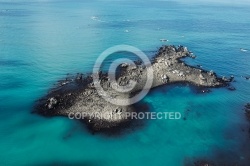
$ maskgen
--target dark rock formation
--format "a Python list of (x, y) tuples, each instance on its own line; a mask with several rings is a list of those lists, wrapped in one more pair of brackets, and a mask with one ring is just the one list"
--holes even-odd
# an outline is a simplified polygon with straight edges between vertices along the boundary
[(250, 79), (250, 76), (245, 76), (245, 79), (248, 80)]

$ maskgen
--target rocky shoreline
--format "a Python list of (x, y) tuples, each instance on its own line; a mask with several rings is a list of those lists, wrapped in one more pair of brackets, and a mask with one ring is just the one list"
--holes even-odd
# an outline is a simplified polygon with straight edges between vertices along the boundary
[[(59, 85), (51, 90), (47, 95), (38, 100), (35, 106), (34, 112), (44, 116), (69, 116), (69, 114), (75, 114), (80, 113), (86, 115), (82, 120), (92, 131), (104, 131), (111, 130), (120, 126), (124, 127), (124, 124), (128, 125), (132, 119), (127, 116), (127, 114), (138, 111), (134, 104), (127, 106), (119, 106), (108, 102), (103, 98), (107, 97), (99, 93), (95, 87), (93, 82), (93, 78), (97, 73), (100, 79), (100, 84), (105, 91), (109, 92), (109, 96), (113, 99), (129, 99), (143, 89), (147, 79), (147, 70), (148, 66), (141, 63), (141, 61), (137, 61), (135, 66), (125, 63), (120, 65), (120, 71), (117, 77), (117, 81), (121, 87), (122, 86), (129, 84), (129, 80), (133, 80), (138, 84), (130, 91), (125, 93), (117, 92), (112, 88), (113, 82), (109, 79), (107, 74), (102, 72), (91, 74), (78, 74), (75, 78), (71, 77), (59, 82)], [(185, 64), (182, 59), (187, 57), (194, 58), (196, 57), (185, 47), (181, 46), (177, 47), (173, 46), (161, 46), (151, 62), (151, 66), (153, 70), (153, 81), (152, 88), (170, 84), (183, 83), (188, 83), (205, 90), (200, 93), (205, 93), (210, 92), (205, 88), (212, 88), (229, 86), (229, 82), (233, 81), (233, 77), (228, 78), (224, 77), (220, 78), (212, 71), (207, 71), (203, 69)], [(105, 119), (103, 115), (108, 115), (117, 115)], [(89, 115), (98, 114), (101, 118), (91, 116)]]

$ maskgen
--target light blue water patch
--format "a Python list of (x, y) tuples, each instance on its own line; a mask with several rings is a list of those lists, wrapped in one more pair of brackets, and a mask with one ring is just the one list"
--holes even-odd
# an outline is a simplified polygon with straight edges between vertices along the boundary
[[(218, 162), (224, 162), (229, 159), (249, 164), (249, 125), (242, 109), (244, 104), (250, 101), (250, 81), (241, 76), (250, 75), (250, 9), (248, 5), (211, 4), (187, 3), (181, 3), (165, 1), (140, 1), (77, 1), (73, 2), (61, 1), (17, 2), (0, 1), (0, 145), (0, 165), (34, 165), (63, 164), (108, 165), (157, 165), (183, 165), (189, 162), (193, 163), (196, 158), (212, 159)], [(212, 89), (212, 93), (204, 94), (197, 94), (188, 86), (169, 86), (155, 89), (142, 101), (149, 104), (152, 112), (164, 112), (169, 111), (180, 112), (183, 117), (179, 120), (147, 120), (141, 128), (137, 128), (119, 137), (107, 137), (99, 134), (93, 135), (79, 122), (70, 120), (64, 117), (46, 118), (31, 113), (35, 101), (47, 93), (56, 81), (65, 78), (68, 73), (72, 74), (90, 72), (98, 56), (109, 47), (120, 44), (128, 44), (139, 48), (150, 56), (163, 44), (185, 45), (197, 55), (196, 59), (184, 59), (188, 63), (194, 65), (202, 65), (203, 69), (216, 71), (218, 75), (225, 76), (234, 75), (236, 91), (229, 91), (225, 89)], [(114, 59), (119, 56), (114, 56), (107, 59), (107, 66)], [(241, 52), (240, 47), (249, 50), (245, 52)], [(167, 39), (169, 42), (161, 42), (160, 39)]]

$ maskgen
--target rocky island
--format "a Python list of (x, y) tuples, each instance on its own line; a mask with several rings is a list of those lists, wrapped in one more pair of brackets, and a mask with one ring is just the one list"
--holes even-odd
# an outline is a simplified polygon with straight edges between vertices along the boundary
[[(153, 80), (151, 88), (153, 88), (169, 84), (180, 83), (180, 82), (192, 84), (198, 87), (211, 88), (227, 86), (233, 78), (218, 77), (213, 71), (209, 71), (185, 64), (182, 59), (187, 57), (196, 58), (186, 47), (180, 46), (177, 47), (173, 46), (162, 46), (151, 60), (151, 64), (144, 64), (140, 61), (136, 61), (135, 65), (124, 63), (119, 66), (119, 73), (116, 77), (117, 81), (120, 86), (125, 86), (129, 84), (130, 80), (136, 81), (136, 86), (132, 89), (124, 93), (114, 90), (114, 84), (107, 74), (102, 72), (94, 73), (88, 75), (78, 74), (76, 78), (68, 78), (60, 82), (58, 87), (54, 88), (44, 97), (37, 102), (35, 108), (35, 112), (44, 116), (66, 116), (78, 114), (80, 116), (84, 114), (84, 118), (78, 119), (83, 120), (93, 131), (110, 130), (113, 128), (130, 122), (132, 120), (127, 115), (130, 113), (143, 110), (136, 110), (135, 104), (120, 106), (109, 102), (104, 98), (121, 99), (128, 99), (142, 91), (147, 79), (147, 70), (150, 66), (153, 72)], [(96, 88), (93, 79), (97, 74), (100, 79), (100, 84), (103, 90), (110, 94), (107, 96)], [(98, 114), (100, 116), (90, 116)], [(109, 117), (101, 115), (110, 115)]]

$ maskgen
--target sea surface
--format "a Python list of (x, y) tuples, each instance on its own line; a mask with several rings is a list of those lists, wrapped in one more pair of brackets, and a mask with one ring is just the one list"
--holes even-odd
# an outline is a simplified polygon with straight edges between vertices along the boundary
[[(147, 166), (156, 165), (179, 166), (191, 164), (198, 159), (209, 160), (219, 165), (238, 162), (246, 166), (250, 166), (250, 125), (246, 118), (242, 109), (246, 103), (250, 101), (250, 81), (242, 77), (250, 74), (250, 6), (247, 2), (243, 3), (225, 3), (196, 1), (146, 1), (142, 0), (130, 1), (59, 0), (29, 1), (8, 1), (0, 0), (0, 165), (72, 165), (111, 166), (142, 165)], [(77, 121), (62, 117), (47, 118), (31, 113), (35, 102), (49, 91), (57, 81), (66, 77), (68, 73), (72, 74), (91, 72), (96, 59), (107, 48), (122, 44), (126, 44), (134, 46), (142, 50), (149, 56), (153, 56), (159, 47), (164, 44), (185, 45), (197, 56), (196, 60), (186, 59), (187, 64), (200, 65), (207, 70), (212, 70), (221, 76), (227, 76), (234, 75), (236, 81), (232, 83), (237, 91), (230, 91), (225, 88), (213, 89), (211, 93), (203, 94), (197, 94), (192, 87), (183, 85), (173, 85), (155, 89), (142, 101), (150, 104), (150, 111), (161, 112), (180, 112), (184, 117), (179, 120), (147, 120), (141, 127), (131, 129), (118, 136), (108, 136), (101, 134), (93, 134), (86, 129), (85, 125)], [(170, 41), (161, 42), (163, 38)], [(248, 50), (243, 53), (240, 48)], [(112, 62), (112, 58), (107, 61)]]

